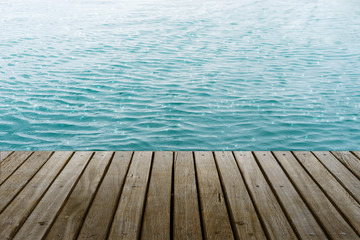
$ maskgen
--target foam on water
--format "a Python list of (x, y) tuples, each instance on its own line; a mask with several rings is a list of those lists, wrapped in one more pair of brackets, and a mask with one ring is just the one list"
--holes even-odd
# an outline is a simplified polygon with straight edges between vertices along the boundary
[(217, 0), (175, 1), (159, 0), (137, 1), (124, 0), (72, 0), (64, 1), (42, 0), (6, 0), (0, 2), (0, 150), (90, 149), (95, 150), (260, 150), (282, 150), (358, 149), (360, 145), (360, 2), (355, 0), (304, 0), (296, 1), (274, 0)]

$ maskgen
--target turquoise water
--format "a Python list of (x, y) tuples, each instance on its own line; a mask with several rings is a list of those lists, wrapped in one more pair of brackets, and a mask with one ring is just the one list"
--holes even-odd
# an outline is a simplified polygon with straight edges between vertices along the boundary
[(114, 150), (280, 150), (360, 149), (360, 2), (356, 0), (302, 0), (296, 1), (274, 0), (216, 0), (153, 0), (149, 1), (93, 0), (54, 1), (50, 0), (1, 0), (0, 8), (0, 150), (65, 150), (69, 149)]

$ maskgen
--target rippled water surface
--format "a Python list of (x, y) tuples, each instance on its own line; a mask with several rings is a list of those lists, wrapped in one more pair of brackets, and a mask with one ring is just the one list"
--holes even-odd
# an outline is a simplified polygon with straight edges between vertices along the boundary
[(297, 1), (275, 0), (166, 0), (131, 1), (127, 0), (67, 0), (63, 1), (43, 0), (0, 0), (0, 150), (86, 149), (97, 150), (226, 150), (280, 150), (360, 149), (360, 0), (301, 0)]

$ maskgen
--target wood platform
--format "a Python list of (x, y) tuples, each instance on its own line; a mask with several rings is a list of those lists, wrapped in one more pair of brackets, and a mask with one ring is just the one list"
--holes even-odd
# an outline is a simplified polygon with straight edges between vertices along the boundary
[(0, 239), (32, 240), (41, 239), (79, 239), (83, 240), (106, 239), (277, 239), (360, 239), (360, 152), (32, 152), (0, 152)]

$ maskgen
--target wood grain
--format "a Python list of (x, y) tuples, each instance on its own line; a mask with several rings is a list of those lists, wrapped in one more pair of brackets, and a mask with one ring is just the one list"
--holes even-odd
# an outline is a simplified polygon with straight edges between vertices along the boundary
[(316, 151), (318, 152), (313, 152), (313, 153), (317, 158), (326, 168), (342, 185), (360, 204), (360, 182), (358, 178), (341, 163), (338, 159), (334, 157), (331, 153), (322, 151), (322, 152)]
[(254, 153), (258, 161), (277, 195), (281, 202), (283, 207), (297, 232), (301, 239), (326, 239), (327, 237), (306, 205), (278, 163), (271, 153), (272, 152), (263, 152), (259, 151)]
[(110, 231), (109, 240), (128, 239), (130, 240), (139, 238), (140, 234), (141, 223), (147, 188), (149, 178), (152, 159), (152, 152), (135, 152), (133, 158), (125, 183), (123, 191), (121, 195), (119, 205), (118, 205)]
[(26, 161), (26, 160), (33, 152), (28, 151), (25, 151), (21, 152), (15, 152), (12, 154), (7, 158), (4, 161), (0, 162), (0, 185), (2, 185), (5, 180), (22, 164)]
[(360, 161), (360, 151), (352, 151), (352, 152)]
[(0, 162), (1, 162), (11, 154), (14, 152), (10, 151), (0, 151)]
[(202, 239), (200, 215), (200, 211), (198, 203), (197, 191), (195, 173), (193, 154), (192, 152), (175, 152), (174, 167), (174, 230), (173, 235), (174, 239), (179, 240)]
[(0, 163), (0, 235), (0, 240), (47, 239), (115, 240), (122, 239), (297, 239), (360, 239), (360, 206), (358, 197), (360, 152), (181, 152), (57, 152), (13, 152)]
[(270, 239), (282, 239), (286, 240), (293, 239), (297, 239), (296, 235), (286, 217), (281, 207), (267, 182), (255, 160), (251, 152), (234, 152), (234, 154), (249, 190), (253, 200), (257, 208), (267, 232)]
[(112, 157), (113, 152), (96, 152), (92, 158), (68, 199), (56, 219), (45, 239), (49, 240), (72, 239), (76, 238), (82, 224), (86, 212), (98, 186)]
[(70, 161), (56, 179), (24, 223), (14, 238), (16, 240), (30, 239), (35, 240), (42, 240), (62, 206), (76, 184), (77, 180), (80, 176), (91, 157), (93, 153), (91, 152), (76, 152)]
[(219, 171), (226, 199), (227, 199), (232, 221), (234, 226), (237, 239), (266, 239), (265, 235), (261, 226), (261, 224), (254, 207), (239, 170), (232, 152), (215, 152), (215, 158)]
[(148, 190), (142, 229), (141, 239), (147, 240), (148, 239), (170, 239), (170, 222), (171, 200), (172, 175), (173, 161), (173, 152), (155, 152), (154, 157), (152, 171)]
[(224, 197), (221, 186), (220, 181), (212, 152), (195, 152), (195, 161), (197, 177), (198, 179), (199, 193), (204, 232), (206, 239), (234, 239), (234, 238), (228, 214)]
[[(274, 152), (275, 155), (279, 162), (306, 203), (331, 238), (336, 239), (358, 239), (357, 235), (348, 223), (344, 219), (327, 197), (323, 192), (308, 174), (294, 156), (289, 152)], [(298, 154), (308, 154), (310, 153), (300, 152)]]
[(116, 205), (118, 201), (129, 165), (133, 152), (115, 152), (115, 154), (104, 179), (99, 188), (90, 209), (82, 226), (78, 239), (83, 240), (105, 240), (111, 224), (113, 214), (115, 211), (117, 206)]
[(55, 152), (51, 157), (37, 173), (20, 193), (16, 197), (5, 209), (0, 215), (0, 239), (8, 239), (12, 237), (18, 230), (45, 193), (58, 174), (66, 164), (73, 152)]
[(359, 234), (360, 232), (360, 205), (343, 187), (315, 157), (312, 153), (308, 152), (294, 152), (294, 154), (302, 165), (311, 175), (314, 179), (321, 187), (327, 195), (336, 205), (347, 218), (347, 219), (352, 225)]
[(347, 151), (335, 151), (331, 153), (349, 169), (359, 180), (360, 178), (360, 160), (354, 155), (351, 152)]
[(53, 152), (36, 152), (29, 157), (28, 160), (23, 163), (0, 187), (0, 214), (4, 209), (11, 201), (26, 185), (36, 173), (43, 165), (49, 158)]

